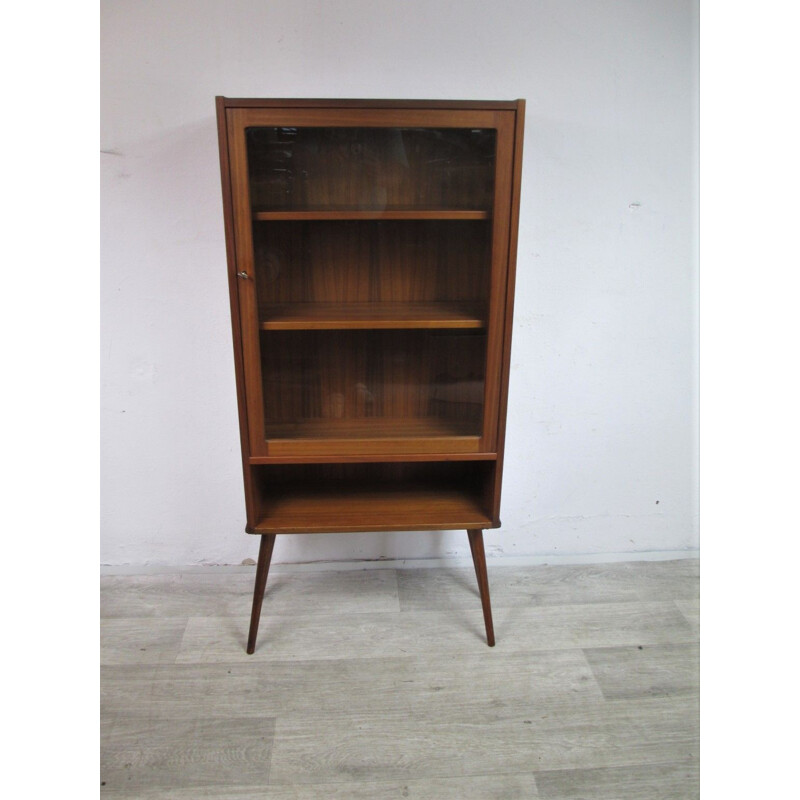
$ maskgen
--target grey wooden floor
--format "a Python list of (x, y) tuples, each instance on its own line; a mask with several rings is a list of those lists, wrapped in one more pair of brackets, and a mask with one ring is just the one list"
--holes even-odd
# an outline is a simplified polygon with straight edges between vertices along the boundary
[(549, 800), (685, 800), (698, 797), (698, 564), (696, 560), (598, 565), (489, 568), (497, 646), (487, 648), (474, 573), (470, 568), (274, 574), (269, 578), (256, 654), (244, 654), (253, 572), (102, 578), (101, 796), (111, 798), (191, 798), (297, 800), (316, 798), (427, 798), (438, 800), (545, 798)]

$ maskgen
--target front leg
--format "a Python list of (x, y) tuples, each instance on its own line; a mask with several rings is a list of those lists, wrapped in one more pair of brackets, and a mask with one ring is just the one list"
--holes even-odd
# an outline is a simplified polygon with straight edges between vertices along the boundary
[(482, 530), (467, 530), (477, 579), (480, 593), (487, 637), (487, 643), (492, 648), (495, 644), (489, 590)]
[(254, 591), (247, 651), (248, 655), (254, 653), (264, 593), (275, 541), (276, 534), (265, 534), (261, 536)]

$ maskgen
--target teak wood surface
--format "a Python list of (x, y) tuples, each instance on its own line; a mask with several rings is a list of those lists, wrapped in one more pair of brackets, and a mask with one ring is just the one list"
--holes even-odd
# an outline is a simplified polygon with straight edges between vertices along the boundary
[(467, 529), (491, 645), (493, 638), (482, 530), (499, 527), (521, 177), (524, 101), (435, 101), (234, 99), (218, 97), (217, 109), (234, 351), (248, 532), (263, 536), (251, 629), (253, 644), (275, 533)]

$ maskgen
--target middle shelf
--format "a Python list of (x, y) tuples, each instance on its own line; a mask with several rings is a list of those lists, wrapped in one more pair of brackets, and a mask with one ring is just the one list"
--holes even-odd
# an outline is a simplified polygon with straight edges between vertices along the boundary
[(490, 218), (490, 212), (484, 209), (460, 209), (409, 207), (388, 207), (367, 209), (346, 207), (333, 208), (299, 209), (255, 209), (251, 217), (256, 221), (305, 221), (328, 220), (338, 221), (371, 220), (452, 220), (456, 221), (477, 220), (486, 220)]
[(466, 302), (432, 302), (308, 302), (262, 303), (259, 307), (259, 327), (264, 330), (323, 330), (352, 329), (430, 329), (441, 328), (464, 329), (481, 329), (485, 327), (485, 310), (481, 304)]

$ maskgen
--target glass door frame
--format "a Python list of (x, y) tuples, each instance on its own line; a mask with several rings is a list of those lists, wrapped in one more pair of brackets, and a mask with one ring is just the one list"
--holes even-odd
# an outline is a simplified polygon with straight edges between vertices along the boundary
[[(512, 198), (515, 115), (513, 110), (410, 108), (291, 107), (251, 108), (226, 108), (228, 135), (228, 156), (231, 176), (237, 286), (250, 457), (260, 459), (290, 457), (338, 455), (343, 456), (437, 454), (496, 454), (509, 252), (510, 212)], [(494, 192), (491, 214), (491, 253), (482, 431), (480, 436), (394, 439), (372, 438), (348, 442), (313, 439), (266, 439), (261, 368), (260, 331), (253, 236), (253, 213), (248, 175), (246, 129), (250, 127), (350, 127), (495, 129), (496, 133)]]

